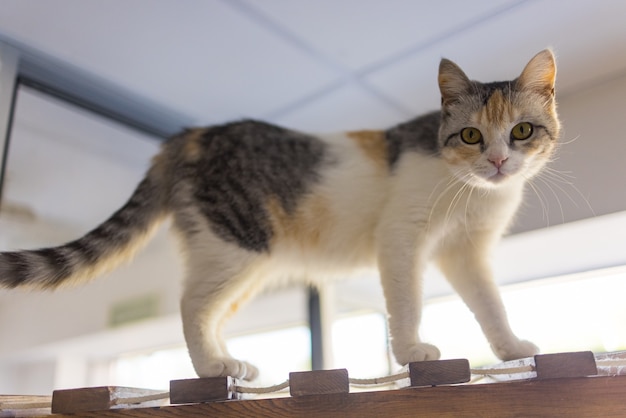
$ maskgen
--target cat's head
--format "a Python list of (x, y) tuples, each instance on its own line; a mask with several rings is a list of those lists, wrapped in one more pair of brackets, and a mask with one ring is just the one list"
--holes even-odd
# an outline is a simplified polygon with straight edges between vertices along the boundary
[(474, 186), (493, 188), (511, 181), (528, 179), (537, 174), (550, 159), (559, 136), (560, 124), (557, 116), (554, 87), (556, 72), (555, 58), (550, 50), (544, 50), (531, 59), (517, 79), (505, 82), (482, 83), (470, 80), (457, 65), (445, 58), (440, 63), (438, 80), (442, 98), (442, 114), (439, 135), (439, 145), (442, 158), (446, 161), (457, 178)]

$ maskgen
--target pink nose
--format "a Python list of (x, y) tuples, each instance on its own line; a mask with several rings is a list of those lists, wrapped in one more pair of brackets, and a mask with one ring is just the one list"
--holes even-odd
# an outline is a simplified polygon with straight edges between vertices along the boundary
[(496, 168), (500, 169), (504, 163), (505, 162), (508, 160), (508, 157), (492, 157), (488, 159)]

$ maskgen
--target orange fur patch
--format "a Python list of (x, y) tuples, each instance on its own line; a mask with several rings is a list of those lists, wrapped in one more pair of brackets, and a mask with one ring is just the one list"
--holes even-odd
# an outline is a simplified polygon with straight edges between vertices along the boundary
[(195, 129), (188, 132), (185, 137), (186, 140), (183, 149), (184, 156), (191, 161), (195, 161), (199, 160), (202, 154), (202, 148), (200, 142), (202, 137), (206, 131), (206, 129)]
[(384, 131), (365, 130), (361, 131), (348, 132), (347, 136), (355, 141), (359, 147), (365, 154), (369, 158), (379, 166), (386, 169), (388, 165), (388, 158), (387, 145), (385, 140)]
[(506, 98), (504, 96), (500, 90), (496, 90), (491, 96), (484, 107), (479, 112), (477, 116), (481, 124), (488, 126), (490, 125), (494, 126), (504, 126), (512, 120), (513, 112), (512, 103)]
[(444, 148), (442, 151), (442, 155), (446, 161), (450, 164), (455, 165), (459, 165), (465, 162), (471, 161), (478, 157), (480, 151), (477, 146), (458, 146), (460, 147), (448, 148)]
[(328, 230), (332, 222), (332, 217), (330, 208), (326, 198), (315, 194), (311, 194), (303, 199), (294, 213), (290, 214), (286, 213), (279, 201), (275, 198), (268, 199), (267, 208), (274, 233), (274, 240), (286, 240), (297, 244), (304, 248), (310, 248), (318, 246), (323, 238), (324, 231)]

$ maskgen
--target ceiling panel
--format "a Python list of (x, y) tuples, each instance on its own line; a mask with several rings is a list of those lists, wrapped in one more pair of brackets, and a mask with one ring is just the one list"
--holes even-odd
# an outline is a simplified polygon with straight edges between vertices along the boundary
[(42, 2), (35, 0), (3, 0), (0, 16), (0, 30), (5, 34), (129, 90), (192, 116), (203, 123), (241, 116), (260, 116), (273, 109), (281, 107), (333, 81), (337, 74), (302, 51), (229, 7), (227, 2), (208, 0), (183, 2), (163, 0), (146, 2), (115, 0), (58, 0)]
[(275, 118), (274, 122), (288, 126), (309, 131), (327, 132), (347, 130), (376, 129), (385, 128), (408, 118), (406, 114), (379, 100), (356, 83), (348, 83), (319, 98), (302, 105), (292, 112), (287, 112)]
[(461, 32), (470, 24), (479, 21), (484, 17), (509, 8), (519, 2), (510, 0), (477, 0), (473, 1), (457, 0), (449, 0), (425, 2), (410, 0), (331, 0), (313, 1), (265, 0), (261, 2), (253, 0), (246, 0), (247, 6), (255, 8), (288, 30), (316, 51), (345, 68), (354, 71), (378, 64), (398, 55), (424, 46), (439, 38)]
[(366, 81), (396, 101), (418, 113), (438, 106), (439, 96), (436, 80), (438, 63), (443, 56), (451, 59), (461, 66), (470, 78), (486, 81), (490, 81), (515, 78), (534, 54), (547, 47), (554, 48), (559, 64), (558, 87), (562, 93), (614, 74), (626, 72), (626, 27), (623, 23), (623, 18), (626, 14), (626, 3), (606, 0), (596, 3), (599, 7), (590, 7), (591, 2), (578, 0), (566, 2), (529, 2), (466, 30), (460, 35), (433, 44), (422, 51), (368, 76)]

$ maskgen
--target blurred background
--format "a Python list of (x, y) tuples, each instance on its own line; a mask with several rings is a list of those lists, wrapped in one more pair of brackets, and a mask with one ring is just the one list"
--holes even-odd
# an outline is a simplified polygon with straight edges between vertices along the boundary
[[(534, 180), (515, 224), (494, 256), (494, 266), (515, 332), (549, 352), (582, 350), (613, 351), (626, 348), (626, 220), (624, 120), (626, 113), (626, 3), (619, 0), (449, 0), (427, 1), (401, 0), (0, 0), (0, 151), (3, 157), (0, 211), (0, 250), (59, 244), (86, 232), (123, 204), (143, 174), (162, 139), (186, 127), (253, 117), (305, 131), (320, 132), (365, 128), (382, 129), (438, 107), (437, 66), (442, 56), (456, 61), (473, 80), (490, 81), (514, 79), (533, 55), (550, 46), (558, 59), (557, 95), (564, 132), (558, 157), (541, 177)], [(49, 394), (52, 389), (99, 385), (121, 385), (166, 389), (169, 380), (194, 376), (183, 341), (177, 303), (183, 270), (166, 226), (133, 263), (85, 286), (51, 293), (0, 291), (0, 394)], [(375, 271), (320, 289), (324, 368), (348, 368), (352, 377), (380, 376), (398, 369), (389, 353), (383, 299)], [(289, 372), (311, 368), (311, 338), (307, 311), (309, 290), (297, 286), (269, 290), (235, 316), (226, 331), (232, 353), (261, 367), (260, 385), (283, 382)], [(425, 286), (426, 306), (421, 333), (424, 339), (439, 346), (445, 358), (468, 358), (473, 366), (497, 362), (469, 312), (435, 271), (429, 271)]]

